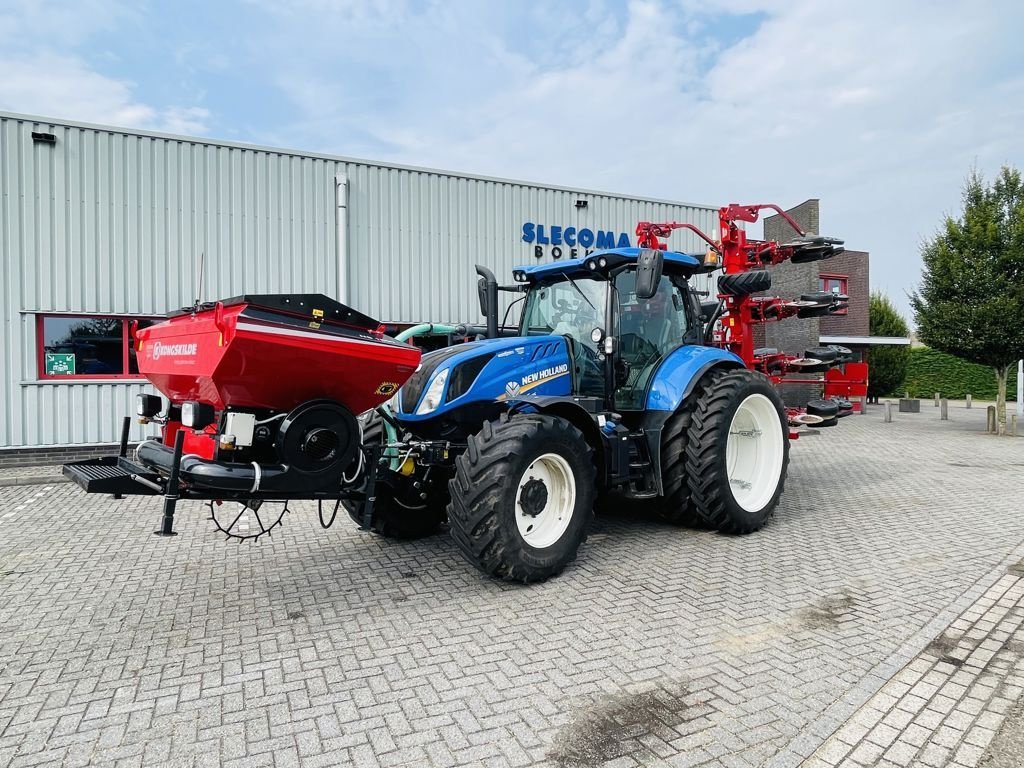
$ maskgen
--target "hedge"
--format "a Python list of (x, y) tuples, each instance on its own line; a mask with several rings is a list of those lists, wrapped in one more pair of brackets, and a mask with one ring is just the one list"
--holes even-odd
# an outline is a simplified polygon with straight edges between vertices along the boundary
[[(915, 347), (910, 350), (910, 358), (903, 390), (909, 391), (912, 397), (923, 398), (933, 397), (935, 392), (940, 392), (942, 396), (951, 399), (963, 399), (968, 392), (977, 400), (996, 400), (997, 384), (994, 369), (971, 363), (927, 347)], [(1016, 383), (1017, 373), (1015, 365), (1011, 370), (1007, 387), (1007, 400), (1014, 400), (1016, 396)], [(891, 395), (903, 395), (902, 390)]]

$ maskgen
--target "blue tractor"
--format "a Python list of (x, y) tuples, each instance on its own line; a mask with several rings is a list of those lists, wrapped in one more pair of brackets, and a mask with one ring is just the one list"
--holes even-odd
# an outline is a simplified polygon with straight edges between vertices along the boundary
[[(492, 577), (523, 582), (539, 581), (559, 573), (574, 557), (586, 537), (597, 499), (654, 499), (661, 515), (672, 522), (707, 526), (741, 535), (764, 527), (780, 500), (788, 466), (789, 434), (783, 402), (767, 377), (746, 368), (738, 356), (707, 343), (715, 319), (688, 279), (706, 270), (701, 260), (684, 253), (629, 247), (594, 252), (584, 258), (520, 267), (514, 271), (515, 285), (499, 287), (490, 271), (478, 266), (481, 306), (488, 323), (480, 338), (425, 354), (420, 367), (387, 406), (359, 417), (363, 445), (369, 447), (365, 498), (344, 501), (350, 515), (364, 527), (386, 536), (410, 538), (431, 534), (447, 521), (458, 548), (469, 561)], [(498, 328), (498, 291), (523, 293), (520, 322), (515, 329)]]

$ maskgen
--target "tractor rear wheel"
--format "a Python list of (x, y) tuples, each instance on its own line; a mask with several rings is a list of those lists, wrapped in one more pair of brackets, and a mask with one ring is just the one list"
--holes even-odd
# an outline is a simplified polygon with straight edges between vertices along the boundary
[[(420, 491), (413, 486), (413, 479), (382, 467), (378, 474), (375, 503), (369, 530), (384, 537), (399, 539), (417, 539), (435, 534), (446, 519), (445, 504), (447, 500), (444, 485), (432, 490), (435, 495), (424, 500), (419, 495)], [(386, 432), (382, 417), (373, 411), (362, 425), (362, 441), (364, 445), (380, 445), (386, 440)], [(362, 502), (346, 499), (342, 504), (353, 521), (362, 526)]]
[(663, 428), (661, 442), (661, 470), (664, 496), (658, 500), (658, 516), (667, 522), (681, 526), (706, 527), (706, 523), (696, 511), (692, 503), (686, 467), (687, 461), (686, 451), (691, 429), (693, 411), (701, 392), (724, 375), (724, 370), (714, 369), (704, 376), (691, 395), (668, 420)]
[(762, 528), (774, 512), (783, 490), (788, 464), (789, 442), (787, 421), (782, 400), (767, 378), (750, 370), (728, 371), (698, 395), (686, 450), (689, 485), (694, 509), (707, 524), (725, 533), (745, 534)]
[(568, 422), (553, 416), (530, 414), (485, 423), (478, 434), (469, 436), (467, 450), (456, 459), (456, 473), (449, 485), (451, 501), (447, 507), (451, 533), (462, 554), (481, 571), (501, 579), (526, 583), (540, 581), (560, 573), (576, 556), (579, 546), (584, 542), (594, 510), (596, 475), (590, 448), (581, 432)]

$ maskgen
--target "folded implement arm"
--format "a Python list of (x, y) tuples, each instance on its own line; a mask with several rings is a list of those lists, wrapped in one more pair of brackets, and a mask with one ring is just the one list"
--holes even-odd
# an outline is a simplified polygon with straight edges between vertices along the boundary
[[(706, 272), (722, 268), (725, 276), (738, 275), (769, 268), (785, 262), (806, 263), (832, 257), (843, 251), (843, 240), (807, 234), (779, 205), (770, 203), (741, 205), (733, 203), (719, 209), (719, 239), (713, 238), (693, 224), (672, 221), (664, 223), (640, 222), (636, 230), (639, 247), (665, 249), (667, 245), (661, 241), (677, 229), (684, 229), (694, 233), (708, 244), (709, 250), (704, 259)], [(735, 353), (751, 368), (759, 368), (762, 361), (755, 353), (753, 326), (798, 315), (803, 310), (810, 310), (806, 302), (785, 300), (779, 297), (752, 296), (752, 292), (720, 290), (718, 297), (722, 304), (716, 329), (711, 338), (712, 343)], [(795, 236), (783, 242), (748, 238), (740, 223), (755, 223), (763, 210), (775, 211), (792, 229)], [(771, 374), (776, 381), (782, 379), (777, 364)]]

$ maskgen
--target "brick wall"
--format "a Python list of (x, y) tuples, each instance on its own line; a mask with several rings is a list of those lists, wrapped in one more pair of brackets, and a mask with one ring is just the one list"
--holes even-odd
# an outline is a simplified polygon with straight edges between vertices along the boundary
[(40, 466), (49, 466), (61, 464), (77, 460), (102, 456), (117, 455), (118, 445), (98, 445), (83, 447), (52, 447), (4, 450), (0, 452), (0, 468)]
[(850, 297), (847, 315), (834, 315), (820, 319), (820, 334), (827, 336), (869, 336), (869, 302), (870, 294), (869, 271), (869, 253), (861, 251), (847, 251), (838, 256), (817, 263), (819, 274), (834, 274), (847, 276), (848, 281), (847, 292)]

